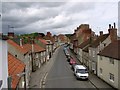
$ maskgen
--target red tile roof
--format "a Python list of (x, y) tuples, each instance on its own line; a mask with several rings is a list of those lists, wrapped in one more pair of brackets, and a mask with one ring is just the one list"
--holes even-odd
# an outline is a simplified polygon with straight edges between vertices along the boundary
[(120, 40), (118, 40), (108, 45), (105, 49), (101, 51), (98, 55), (104, 56), (116, 59), (119, 59), (120, 61), (120, 53), (119, 55), (120, 47)]
[[(40, 52), (45, 51), (45, 49), (36, 44), (33, 44), (34, 52)], [(25, 44), (24, 43), (23, 48), (25, 48), (29, 51), (32, 51), (32, 44)]]
[(25, 68), (25, 64), (13, 56), (9, 53), (8, 54), (8, 72), (10, 77), (11, 75), (12, 79), (12, 88), (16, 88), (17, 85), (20, 79), (20, 77), (16, 75), (22, 73), (23, 72)]
[(49, 44), (46, 40), (42, 39), (39, 38), (38, 40), (43, 43), (47, 45), (48, 44)]
[(13, 46), (22, 53), (25, 54), (28, 52), (27, 49), (24, 48), (20, 46), (12, 40), (8, 39), (10, 40), (7, 40), (8, 43)]

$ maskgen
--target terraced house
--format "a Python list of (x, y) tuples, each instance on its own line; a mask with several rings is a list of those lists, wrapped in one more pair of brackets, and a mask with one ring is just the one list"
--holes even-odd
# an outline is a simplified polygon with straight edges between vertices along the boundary
[(25, 86), (26, 83), (25, 78), (25, 64), (20, 60), (19, 60), (14, 56), (9, 53), (8, 54), (8, 68), (9, 80), (8, 84), (9, 88), (17, 89), (20, 88), (26, 88), (26, 84)]
[(102, 30), (101, 32), (100, 30), (100, 36), (93, 42), (92, 43), (90, 47), (89, 48), (89, 57), (90, 61), (89, 64), (90, 70), (91, 70), (95, 73), (93, 74), (97, 74), (97, 60), (98, 62), (97, 58), (97, 54), (101, 51), (112, 42), (116, 40), (117, 40), (117, 30), (115, 26), (115, 22), (113, 27), (112, 25), (111, 27), (111, 24), (109, 24), (108, 34), (107, 32), (107, 34), (103, 34)]
[(8, 45), (8, 52), (23, 62), (24, 62), (25, 66), (26, 64), (25, 70), (26, 76), (25, 74), (26, 78), (25, 76), (26, 80), (26, 88), (28, 88), (29, 87), (30, 75), (32, 71), (32, 66), (31, 62), (32, 64), (31, 60), (32, 62), (30, 54), (32, 52), (29, 52), (25, 47), (24, 49), (21, 42), (19, 46), (15, 41), (14, 43), (14, 41), (9, 39), (8, 41), (7, 39)]
[(99, 77), (112, 86), (118, 89), (120, 89), (120, 53), (119, 55), (120, 47), (120, 40), (117, 40), (111, 43), (106, 47), (99, 53), (98, 54), (97, 71), (98, 71), (97, 73), (98, 77)]
[[(32, 61), (31, 60), (32, 64), (31, 62), (32, 66), (32, 71), (36, 71), (37, 69), (41, 67), (41, 66), (45, 60), (46, 56), (45, 55), (46, 50), (38, 45), (34, 43), (32, 44), (25, 44), (24, 43), (23, 48), (25, 48), (30, 52), (32, 53), (29, 53), (29, 55)], [(34, 41), (33, 40), (33, 42), (34, 42)]]

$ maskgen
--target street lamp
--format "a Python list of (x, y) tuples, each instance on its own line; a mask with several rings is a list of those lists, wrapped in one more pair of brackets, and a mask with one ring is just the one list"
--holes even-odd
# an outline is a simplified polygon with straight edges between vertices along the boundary
[(3, 84), (3, 80), (0, 80), (0, 90), (2, 85)]

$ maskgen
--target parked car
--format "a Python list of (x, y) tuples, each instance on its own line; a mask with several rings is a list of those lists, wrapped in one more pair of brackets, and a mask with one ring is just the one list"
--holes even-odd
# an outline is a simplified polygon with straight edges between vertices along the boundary
[(71, 58), (69, 63), (71, 64), (69, 65), (76, 64), (76, 61), (72, 58)]
[(71, 57), (70, 54), (67, 58), (67, 61), (70, 62)]
[(88, 75), (89, 77), (88, 71), (86, 67), (82, 65), (75, 65), (74, 71), (74, 75), (75, 75), (77, 79), (83, 79), (88, 80)]

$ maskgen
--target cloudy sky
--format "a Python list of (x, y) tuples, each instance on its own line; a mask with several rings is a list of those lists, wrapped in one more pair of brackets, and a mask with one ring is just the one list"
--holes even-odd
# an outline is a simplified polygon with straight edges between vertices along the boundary
[[(82, 1), (76, 2), (71, 2), (67, 0), (62, 2), (28, 2), (28, 0), (27, 0), (24, 2), (9, 2), (6, 0), (3, 2), (2, 3), (2, 8), (1, 6), (2, 11), (0, 11), (2, 14), (2, 32), (6, 33), (6, 32), (10, 31), (14, 31), (16, 33), (25, 33), (38, 32), (45, 33), (49, 31), (53, 33), (54, 34), (60, 34), (60, 33), (64, 34), (68, 33), (72, 34), (77, 27), (78, 26), (81, 24), (89, 24), (93, 31), (97, 34), (102, 30), (105, 34), (106, 32), (107, 34), (108, 24), (115, 22), (117, 25), (118, 23), (118, 4), (117, 0), (116, 1), (104, 2), (107, 0), (105, 0), (101, 2), (93, 2), (95, 1), (90, 2), (86, 1), (87, 2), (80, 2)], [(9, 28), (8, 30), (8, 24), (11, 27), (15, 27), (13, 28)]]

